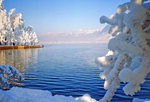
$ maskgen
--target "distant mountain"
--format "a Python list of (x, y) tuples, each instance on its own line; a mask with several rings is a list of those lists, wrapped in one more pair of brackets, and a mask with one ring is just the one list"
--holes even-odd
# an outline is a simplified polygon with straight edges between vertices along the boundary
[(110, 27), (109, 25), (106, 26), (98, 29), (90, 30), (81, 30), (77, 32), (67, 32), (69, 33), (60, 32), (58, 33), (50, 32), (46, 34), (40, 35), (39, 36), (41, 42), (50, 44), (51, 43), (57, 43), (55, 44), (62, 43), (107, 43), (109, 39), (109, 36), (108, 31)]

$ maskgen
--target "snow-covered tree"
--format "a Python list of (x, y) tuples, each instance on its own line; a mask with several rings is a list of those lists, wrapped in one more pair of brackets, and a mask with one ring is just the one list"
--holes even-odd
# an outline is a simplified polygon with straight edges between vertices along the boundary
[(110, 24), (111, 26), (109, 33), (112, 35), (112, 39), (109, 42), (108, 47), (109, 51), (107, 55), (103, 57), (99, 57), (97, 60), (99, 66), (101, 71), (103, 72), (99, 75), (101, 79), (105, 79), (104, 87), (107, 91), (103, 98), (99, 101), (104, 102), (109, 102), (112, 98), (114, 95), (116, 91), (120, 86), (120, 82), (123, 82), (127, 84), (123, 87), (123, 90), (126, 95), (130, 95), (132, 96), (137, 92), (141, 90), (141, 86), (140, 85), (145, 82), (145, 78), (150, 71), (150, 65), (149, 67), (150, 61), (150, 9), (149, 11), (150, 4), (146, 3), (143, 2), (148, 0), (131, 0), (131, 1), (118, 6), (117, 11), (117, 13), (108, 18), (108, 17), (103, 16), (100, 18), (100, 22)]
[(34, 32), (32, 33), (31, 34), (31, 45), (36, 45), (38, 43), (38, 39), (36, 33)]
[(0, 44), (5, 44), (7, 39), (6, 38), (7, 29), (6, 31), (7, 24), (7, 21), (6, 10), (2, 9), (2, 6), (3, 0), (0, 0)]
[(33, 45), (38, 44), (38, 41), (37, 36), (35, 32), (33, 32), (33, 28), (29, 26), (30, 27), (25, 28), (24, 25), (24, 21), (22, 17), (22, 14), (21, 13), (17, 14), (15, 11), (17, 10), (15, 9), (11, 9), (9, 13), (8, 14), (8, 18), (7, 16), (5, 8), (4, 10), (2, 6), (3, 4), (3, 0), (0, 0), (0, 45), (24, 45), (22, 46), (27, 45)]

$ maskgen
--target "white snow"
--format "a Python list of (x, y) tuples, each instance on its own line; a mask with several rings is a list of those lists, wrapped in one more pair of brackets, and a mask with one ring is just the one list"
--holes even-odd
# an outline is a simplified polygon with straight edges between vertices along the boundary
[(81, 97), (77, 98), (69, 97), (58, 95), (52, 96), (52, 95), (49, 91), (41, 90), (30, 89), (15, 87), (14, 87), (10, 90), (6, 91), (0, 90), (0, 102), (97, 102), (96, 100), (92, 99), (89, 95), (85, 95)]
[(127, 82), (132, 82), (132, 80), (134, 80), (136, 78), (132, 70), (128, 68), (124, 68), (126, 69), (121, 70), (119, 74), (119, 78), (121, 81), (126, 83)]
[(24, 25), (24, 21), (22, 17), (22, 13), (16, 14), (16, 9), (11, 9), (9, 13), (7, 15), (7, 11), (3, 8), (2, 4), (3, 6), (3, 0), (0, 0), (0, 45), (10, 45), (8, 46), (17, 45), (17, 46), (20, 45), (24, 46), (29, 45), (33, 45), (38, 44), (38, 40), (37, 36), (35, 32), (33, 32), (33, 30), (31, 26), (25, 27)]
[[(0, 91), (0, 102), (99, 102), (94, 99), (92, 99), (89, 95), (85, 94), (85, 95), (81, 97), (75, 98), (71, 96), (66, 96), (58, 95), (52, 96), (51, 92), (44, 90), (29, 89), (25, 88), (14, 87), (10, 90), (5, 91), (1, 90)], [(150, 102), (150, 99), (141, 99), (135, 98), (134, 97), (133, 102)]]
[[(25, 88), (14, 87), (10, 90), (5, 91), (1, 90), (0, 91), (0, 102), (99, 102), (94, 99), (92, 99), (89, 95), (85, 94), (85, 95), (81, 97), (75, 98), (71, 96), (66, 96), (58, 95), (52, 96), (51, 92), (44, 90), (29, 89)], [(150, 99), (141, 99), (135, 98), (134, 97), (133, 102), (150, 102)]]
[(150, 17), (150, 11), (149, 7), (150, 3), (143, 3), (148, 0), (129, 0), (131, 1), (118, 6), (116, 14), (108, 18), (108, 17), (103, 16), (99, 19), (101, 23), (106, 23), (110, 25), (111, 25), (109, 33), (114, 37), (109, 41), (108, 48), (111, 52), (114, 52), (110, 55), (107, 55), (103, 57), (99, 57), (96, 62), (97, 62), (100, 68), (103, 72), (101, 72), (100, 77), (101, 79), (105, 79), (104, 87), (107, 91), (103, 98), (99, 101), (104, 102), (109, 102), (112, 98), (114, 96), (115, 92), (120, 86), (120, 82), (123, 82), (127, 84), (123, 87), (123, 90), (126, 95), (130, 95), (132, 96), (137, 92), (141, 90), (141, 84), (143, 84), (147, 75), (150, 71), (150, 65), (149, 67), (150, 61), (150, 21), (149, 23)]

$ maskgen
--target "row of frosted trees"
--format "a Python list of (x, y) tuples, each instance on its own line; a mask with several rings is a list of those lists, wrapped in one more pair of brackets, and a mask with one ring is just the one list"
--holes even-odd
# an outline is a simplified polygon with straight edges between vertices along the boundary
[(0, 45), (5, 45), (16, 46), (20, 45), (25, 46), (32, 45), (36, 45), (38, 42), (37, 36), (35, 32), (33, 32), (33, 30), (31, 26), (26, 27), (24, 26), (24, 22), (22, 18), (22, 14), (21, 13), (17, 14), (16, 15), (15, 9), (11, 9), (7, 17), (7, 13), (6, 10), (2, 8), (3, 0), (0, 0), (0, 5), (1, 3), (0, 8)]

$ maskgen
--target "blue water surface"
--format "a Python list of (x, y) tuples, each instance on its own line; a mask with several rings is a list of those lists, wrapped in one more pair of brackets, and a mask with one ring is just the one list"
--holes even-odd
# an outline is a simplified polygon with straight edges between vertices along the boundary
[[(77, 97), (87, 94), (91, 95), (91, 97), (96, 99), (98, 100), (102, 98), (106, 91), (103, 88), (104, 81), (99, 78), (99, 75), (100, 71), (95, 63), (95, 59), (100, 56), (102, 56), (106, 54), (108, 50), (107, 49), (107, 45), (103, 44), (68, 44), (63, 45), (62, 44), (58, 45), (48, 45), (41, 49), (36, 49), (14, 50), (1, 50), (0, 53), (0, 64), (9, 64), (16, 67), (23, 75), (25, 79), (23, 82), (18, 83), (16, 82), (12, 83), (13, 85), (21, 87), (35, 89), (48, 90), (54, 95), (61, 95)], [(121, 88), (117, 91), (112, 101), (113, 102), (129, 102), (131, 101), (133, 97), (129, 96), (127, 96), (123, 93), (122, 88), (125, 84), (121, 84)], [(146, 77), (147, 82), (146, 83), (142, 85), (142, 90), (134, 96), (140, 98), (150, 98), (150, 77), (149, 75), (147, 79)]]

